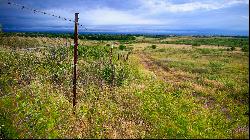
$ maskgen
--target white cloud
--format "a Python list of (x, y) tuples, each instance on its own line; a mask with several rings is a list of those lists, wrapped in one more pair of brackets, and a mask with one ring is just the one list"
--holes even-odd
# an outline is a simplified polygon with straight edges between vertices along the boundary
[(234, 5), (241, 4), (249, 4), (249, 1), (247, 0), (220, 0), (216, 1), (212, 0), (204, 1), (191, 1), (184, 3), (178, 4), (172, 3), (166, 0), (141, 0), (142, 6), (141, 8), (146, 9), (148, 9), (151, 13), (168, 12), (174, 12), (172, 13), (181, 12), (190, 12), (198, 10), (214, 10), (223, 8), (230, 7)]
[(136, 15), (132, 13), (130, 12), (132, 11), (120, 11), (108, 8), (99, 8), (91, 10), (90, 10), (86, 12), (86, 10), (83, 15), (85, 16), (79, 17), (87, 20), (91, 23), (88, 24), (95, 25), (158, 25), (163, 24), (162, 22), (158, 20), (152, 19), (147, 18), (140, 15)]
[[(219, 9), (232, 6), (239, 4), (249, 4), (247, 0), (220, 0), (216, 1), (208, 0), (198, 1), (194, 0), (176, 4), (167, 0), (138, 0), (141, 1), (141, 6), (136, 9), (119, 10), (104, 6), (98, 6), (87, 9), (81, 9), (77, 8), (80, 13), (80, 18), (79, 22), (84, 25), (88, 26), (89, 25), (163, 25), (171, 27), (172, 26), (176, 26), (180, 24), (180, 23), (185, 24), (186, 27), (189, 23), (185, 18), (185, 16), (178, 17), (174, 16), (177, 15), (181, 12), (189, 12), (201, 10), (208, 10), (206, 11), (212, 10)], [(52, 9), (47, 12), (57, 13), (61, 13), (64, 17), (73, 17), (75, 11), (65, 8), (67, 9)], [(170, 15), (164, 13), (170, 13), (175, 13)], [(71, 23), (67, 23), (67, 25), (71, 25)], [(187, 20), (192, 21), (192, 25), (194, 20)], [(165, 15), (161, 15), (162, 12)], [(59, 24), (55, 22), (54, 24)], [(246, 17), (241, 17), (244, 18)]]
[[(79, 16), (79, 22), (84, 24), (85, 25), (159, 25), (166, 24), (164, 23), (158, 19), (154, 19), (146, 17), (132, 10), (130, 11), (123, 11), (110, 8), (106, 7), (102, 7), (98, 6), (100, 7), (95, 7), (90, 10), (82, 9), (80, 9), (76, 10), (80, 13)], [(74, 20), (74, 12), (77, 12), (75, 11), (70, 10), (72, 9), (65, 9), (53, 8), (55, 9), (50, 9), (45, 11), (49, 13), (54, 13), (56, 16), (58, 12), (59, 13), (64, 17), (69, 19)], [(56, 21), (50, 20), (51, 24), (59, 24), (57, 23), (64, 20), (54, 20)], [(67, 25), (68, 25), (72, 24), (68, 22)]]

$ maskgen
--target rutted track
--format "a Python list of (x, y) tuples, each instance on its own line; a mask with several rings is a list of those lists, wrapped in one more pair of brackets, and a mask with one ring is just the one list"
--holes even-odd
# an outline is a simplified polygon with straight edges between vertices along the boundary
[(144, 66), (144, 68), (152, 72), (161, 80), (166, 81), (164, 82), (179, 83), (185, 81), (191, 80), (191, 79), (195, 78), (194, 75), (192, 75), (186, 72), (180, 71), (175, 70), (167, 67), (167, 66), (164, 65), (164, 66), (159, 62), (158, 62), (148, 54), (144, 53), (145, 52), (141, 52), (136, 54), (138, 55), (138, 56), (142, 65)]

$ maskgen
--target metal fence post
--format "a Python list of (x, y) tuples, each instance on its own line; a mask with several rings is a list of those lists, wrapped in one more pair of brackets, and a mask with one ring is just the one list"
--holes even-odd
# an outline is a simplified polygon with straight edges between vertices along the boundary
[(78, 47), (77, 49), (78, 45), (78, 14), (80, 13), (75, 13), (75, 23), (74, 38), (74, 68), (73, 72), (74, 70), (73, 75), (73, 107), (75, 107), (77, 102), (76, 101), (76, 87), (77, 75), (76, 77), (77, 73), (76, 67), (77, 63), (78, 53)]

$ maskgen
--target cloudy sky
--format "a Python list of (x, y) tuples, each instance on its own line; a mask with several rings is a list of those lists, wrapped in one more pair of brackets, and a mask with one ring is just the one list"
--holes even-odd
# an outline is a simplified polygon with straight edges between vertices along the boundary
[[(125, 31), (127, 30), (134, 31), (142, 29), (147, 30), (161, 31), (162, 29), (169, 30), (222, 30), (232, 32), (249, 32), (249, 4), (248, 0), (10, 0), (13, 2), (29, 7), (54, 14), (64, 16), (64, 17), (74, 19), (74, 13), (79, 11), (79, 22), (91, 30), (118, 30)], [(13, 6), (7, 4), (9, 0), (0, 0), (0, 24), (2, 24), (3, 29), (38, 30), (69, 29), (73, 27), (72, 23), (61, 20), (50, 16), (39, 14), (34, 14), (33, 12)]]

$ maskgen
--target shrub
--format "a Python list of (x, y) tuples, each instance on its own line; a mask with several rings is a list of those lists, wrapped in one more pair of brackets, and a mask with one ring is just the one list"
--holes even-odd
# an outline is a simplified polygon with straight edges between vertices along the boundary
[(235, 49), (235, 46), (231, 46), (230, 49), (232, 51), (236, 50)]
[(122, 50), (126, 49), (126, 46), (125, 45), (121, 45), (120, 44), (119, 49)]
[(156, 49), (157, 46), (156, 45), (152, 45), (151, 47), (152, 49)]
[(117, 67), (116, 70), (116, 75), (115, 73), (116, 78), (115, 82), (117, 86), (120, 86), (124, 84), (124, 83), (129, 77), (131, 73), (130, 74), (130, 69), (128, 65), (121, 65)]
[(102, 78), (109, 84), (113, 83), (112, 82), (112, 75), (113, 71), (111, 66), (110, 65), (106, 65), (102, 70), (101, 75), (102, 73)]
[(249, 50), (249, 46), (248, 45), (245, 45), (240, 49), (244, 52), (248, 52)]
[[(120, 86), (124, 84), (124, 83), (129, 77), (131, 73), (131, 70), (127, 64), (117, 65), (116, 65), (112, 68), (113, 67), (109, 64), (106, 64), (102, 70), (101, 71), (101, 77), (107, 82), (105, 83), (112, 84), (113, 79), (114, 80), (114, 84), (118, 86)], [(113, 75), (114, 77), (111, 76)]]

